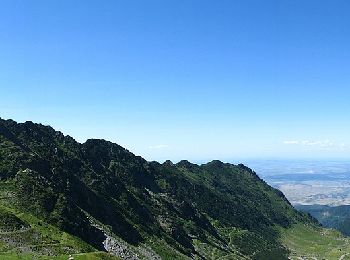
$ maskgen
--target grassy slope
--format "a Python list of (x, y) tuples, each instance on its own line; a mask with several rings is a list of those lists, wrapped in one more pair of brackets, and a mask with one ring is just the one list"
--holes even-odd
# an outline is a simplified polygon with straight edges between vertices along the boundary
[[(0, 255), (1, 259), (6, 260), (31, 260), (35, 259), (42, 260), (50, 259), (57, 260), (66, 260), (68, 259), (70, 255), (51, 256), (42, 256), (30, 254), (10, 254), (8, 255)], [(70, 256), (74, 256), (74, 260), (116, 260), (121, 259), (106, 253), (102, 252), (92, 252), (90, 253), (85, 253), (73, 254)]]
[(12, 205), (10, 193), (12, 189), (11, 183), (2, 181), (0, 185), (0, 259), (68, 259), (69, 255), (73, 255), (75, 259), (120, 259), (102, 252), (98, 252), (91, 246), (80, 239), (65, 232), (52, 225), (46, 223), (29, 213), (22, 212)]
[[(95, 249), (78, 238), (68, 234), (51, 225), (44, 222), (32, 215), (25, 213), (16, 211), (10, 208), (0, 205), (0, 212), (4, 215), (10, 216), (13, 224), (17, 222), (24, 224), (19, 228), (4, 231), (2, 227), (0, 227), (0, 259), (22, 259), (45, 258), (50, 259), (54, 258), (61, 259), (68, 259), (64, 256), (71, 254), (74, 255), (79, 252), (86, 252), (80, 255), (81, 259), (100, 259), (93, 256), (101, 253), (95, 251)], [(48, 255), (52, 255), (49, 258)]]
[(339, 259), (343, 257), (342, 259), (350, 259), (350, 238), (342, 236), (338, 231), (323, 228), (318, 226), (310, 225), (297, 224), (288, 229), (281, 230), (281, 238), (282, 242), (290, 251), (290, 257), (293, 259), (301, 259), (297, 257), (302, 257), (305, 259)]

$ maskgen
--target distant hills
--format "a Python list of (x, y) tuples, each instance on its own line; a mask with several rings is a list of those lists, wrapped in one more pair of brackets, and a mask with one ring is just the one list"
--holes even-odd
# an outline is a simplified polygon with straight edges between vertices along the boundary
[[(169, 161), (163, 163), (149, 162), (118, 145), (104, 140), (91, 139), (82, 144), (50, 127), (30, 122), (21, 123), (0, 119), (0, 257), (45, 258), (65, 259), (70, 254), (79, 259), (232, 259), (285, 259), (289, 256), (314, 255), (322, 251), (302, 247), (308, 243), (312, 243), (316, 240), (325, 241), (324, 252), (335, 257), (341, 256), (350, 250), (349, 241), (338, 234), (324, 232), (315, 219), (294, 209), (282, 193), (266, 184), (255, 172), (244, 165), (234, 165), (214, 160), (204, 165), (196, 165), (184, 160), (175, 164)], [(308, 234), (302, 241), (294, 235), (298, 233)], [(334, 247), (332, 241), (343, 241)]]

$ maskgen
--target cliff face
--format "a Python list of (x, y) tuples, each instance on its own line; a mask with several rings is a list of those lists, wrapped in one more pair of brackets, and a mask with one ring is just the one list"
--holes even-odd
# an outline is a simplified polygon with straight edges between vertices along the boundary
[[(243, 165), (235, 165), (214, 161), (201, 165), (192, 164), (186, 160), (176, 164), (149, 162), (118, 145), (104, 140), (88, 140), (82, 144), (50, 127), (30, 122), (19, 124), (11, 120), (0, 120), (0, 176), (3, 189), (2, 193), (11, 194), (0, 202), (17, 210), (31, 214), (45, 222), (51, 224), (68, 233), (80, 238), (97, 249), (105, 250), (107, 237), (109, 242), (114, 239), (125, 242), (126, 247), (135, 248), (146, 244), (154, 254), (166, 258), (171, 256), (180, 258), (195, 257), (206, 258), (207, 252), (216, 252), (218, 256), (230, 255), (238, 257), (248, 256), (259, 259), (275, 256), (282, 260), (288, 252), (280, 243), (276, 227), (287, 227), (296, 222), (313, 222), (310, 218), (294, 210), (281, 192), (269, 186), (251, 170)], [(110, 245), (106, 248), (114, 248)]]

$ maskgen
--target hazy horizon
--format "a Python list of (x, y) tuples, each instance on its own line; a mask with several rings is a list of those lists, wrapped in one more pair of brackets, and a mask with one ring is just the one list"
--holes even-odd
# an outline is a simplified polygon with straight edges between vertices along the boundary
[(256, 170), (255, 165), (261, 163), (265, 165), (271, 162), (283, 163), (285, 162), (289, 164), (295, 162), (315, 163), (319, 162), (324, 163), (350, 163), (350, 157), (306, 157), (308, 156), (300, 157), (270, 157), (266, 156), (246, 157), (238, 156), (229, 158), (223, 157), (215, 157), (202, 158), (190, 158), (180, 157), (172, 158), (168, 157), (165, 152), (160, 159), (148, 158), (147, 155), (140, 154), (133, 150), (129, 147), (127, 145), (123, 145), (117, 141), (114, 141), (107, 138), (96, 137), (92, 137), (82, 140), (80, 140), (69, 134), (54, 127), (53, 125), (40, 122), (36, 122), (31, 120), (19, 121), (12, 118), (5, 118), (0, 116), (3, 120), (14, 120), (18, 123), (24, 123), (27, 121), (52, 127), (57, 131), (61, 131), (64, 135), (68, 135), (80, 143), (84, 143), (89, 139), (103, 139), (121, 145), (128, 150), (138, 156), (142, 156), (144, 158), (149, 161), (157, 161), (162, 163), (168, 160), (173, 161), (171, 162), (176, 163), (182, 160), (186, 160), (198, 165), (207, 163), (214, 160), (219, 160), (226, 163), (238, 164), (242, 163), (248, 166), (254, 170)]
[(106, 1), (102, 3), (79, 1), (42, 1), (3, 1), (0, 10), (0, 65), (1, 117), (22, 122), (28, 120), (49, 125), (81, 142), (89, 138), (102, 138), (119, 144), (149, 160), (163, 161), (167, 159), (175, 161), (186, 159), (190, 161), (264, 159), (346, 160), (350, 158), (350, 124), (347, 113), (350, 109), (349, 43), (350, 37), (347, 32), (350, 25), (348, 13), (350, 1), (256, 1), (202, 1), (196, 0), (175, 2), (153, 1)]

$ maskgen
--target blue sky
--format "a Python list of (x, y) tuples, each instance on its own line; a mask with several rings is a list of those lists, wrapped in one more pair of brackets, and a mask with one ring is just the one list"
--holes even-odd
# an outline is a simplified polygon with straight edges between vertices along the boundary
[(82, 142), (89, 138), (104, 138), (118, 143), (150, 160), (183, 159), (198, 161), (217, 159), (232, 161), (250, 158), (312, 158), (350, 158), (350, 72), (350, 16), (350, 2), (346, 0), (309, 1), (297, 0), (236, 0), (207, 1), (203, 0), (96, 1), (44, 0), (1, 0), (0, 8), (0, 116), (22, 122), (28, 120), (50, 125)]

